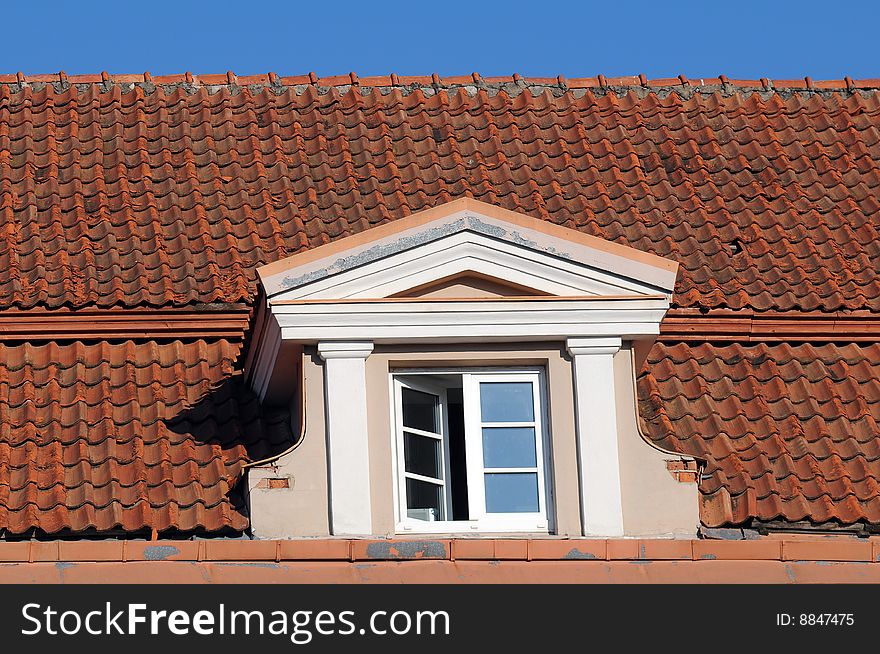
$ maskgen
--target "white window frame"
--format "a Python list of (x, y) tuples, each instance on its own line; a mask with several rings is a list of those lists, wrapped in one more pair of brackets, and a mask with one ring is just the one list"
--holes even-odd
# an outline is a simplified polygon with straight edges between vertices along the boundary
[[(451, 495), (448, 491), (449, 442), (447, 436), (448, 432), (447, 397), (446, 389), (422, 380), (416, 382), (411, 379), (403, 380), (395, 377), (395, 426), (396, 432), (399, 436), (398, 445), (400, 456), (400, 462), (397, 476), (398, 480), (398, 493), (401, 498), (406, 498), (406, 479), (412, 479), (441, 486), (444, 492), (444, 504), (443, 509), (446, 516), (451, 512)], [(440, 433), (429, 432), (408, 426), (405, 430), (416, 435), (441, 441), (441, 476), (438, 484), (436, 479), (406, 471), (404, 463), (404, 431), (402, 413), (399, 409), (402, 399), (402, 392), (404, 388), (439, 396), (439, 411)], [(407, 508), (403, 505), (402, 511), (405, 516)]]
[[(498, 367), (394, 369), (390, 374), (394, 432), (392, 440), (396, 478), (394, 503), (396, 508), (396, 531), (400, 533), (502, 533), (506, 532), (549, 533), (552, 529), (552, 493), (546, 384), (544, 368)], [(443, 436), (445, 503), (446, 516), (451, 513), (451, 495), (448, 475), (449, 457), (448, 420), (445, 389), (427, 379), (432, 375), (462, 375), (469, 520), (422, 521), (407, 517), (405, 481), (407, 477), (421, 478), (405, 472), (402, 415), (402, 388), (407, 387), (441, 396), (441, 409)], [(492, 382), (509, 382), (526, 381), (532, 383), (535, 421), (520, 426), (535, 426), (537, 464), (536, 468), (496, 469), (483, 467), (482, 426), (517, 426), (521, 423), (482, 423), (479, 396), (479, 382)], [(535, 513), (487, 513), (485, 505), (485, 472), (537, 472), (539, 511)], [(425, 375), (425, 382), (412, 380)]]

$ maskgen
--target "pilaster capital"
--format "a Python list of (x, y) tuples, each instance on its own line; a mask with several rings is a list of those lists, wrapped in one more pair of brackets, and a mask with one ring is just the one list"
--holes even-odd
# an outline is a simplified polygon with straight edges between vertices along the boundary
[(622, 345), (622, 340), (618, 337), (579, 337), (566, 339), (566, 349), (571, 356), (586, 355), (612, 355), (619, 351)]
[(317, 350), (323, 360), (334, 359), (365, 359), (372, 353), (374, 346), (371, 341), (324, 341), (318, 343)]

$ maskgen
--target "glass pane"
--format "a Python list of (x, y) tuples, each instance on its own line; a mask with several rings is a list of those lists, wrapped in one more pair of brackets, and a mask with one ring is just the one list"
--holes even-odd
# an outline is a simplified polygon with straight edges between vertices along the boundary
[(539, 511), (537, 473), (486, 473), (485, 478), (485, 488), (486, 512), (491, 513), (535, 513)]
[(532, 387), (531, 382), (480, 382), (481, 417), (483, 422), (531, 422), (535, 420)]
[(405, 471), (432, 478), (442, 479), (441, 456), (441, 441), (428, 437), (418, 435), (404, 431), (404, 445)]
[(407, 514), (409, 518), (431, 521), (443, 519), (443, 506), (442, 487), (423, 481), (406, 478)]
[(439, 396), (406, 388), (402, 388), (403, 426), (439, 434)]
[(531, 427), (491, 427), (482, 429), (483, 441), (483, 459), (485, 468), (506, 468), (537, 467), (535, 440), (535, 429)]

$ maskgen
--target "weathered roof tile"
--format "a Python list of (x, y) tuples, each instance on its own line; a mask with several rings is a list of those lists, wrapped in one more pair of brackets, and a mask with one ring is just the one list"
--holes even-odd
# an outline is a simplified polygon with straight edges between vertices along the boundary
[(247, 523), (235, 485), (248, 458), (262, 456), (292, 439), (286, 415), (262, 411), (255, 397), (241, 384), (233, 367), (241, 346), (224, 340), (199, 342), (82, 343), (0, 346), (0, 519), (0, 527), (16, 534), (38, 529), (47, 533), (88, 530), (137, 532), (145, 529), (195, 531), (243, 530)]
[(52, 85), (0, 85), (0, 222), (7, 225), (5, 242), (0, 240), (0, 307), (163, 306), (246, 301), (253, 296), (256, 266), (466, 194), (682, 262), (675, 301), (678, 306), (767, 310), (880, 310), (880, 284), (874, 263), (880, 254), (880, 234), (874, 217), (880, 185), (880, 104), (875, 93), (774, 94), (695, 92), (688, 97), (637, 88), (617, 92), (477, 92), (439, 87), (439, 92), (323, 88), (321, 84), (302, 87), (238, 87), (222, 74), (215, 93), (205, 86), (142, 86), (87, 84), (58, 90)]
[(694, 344), (656, 344), (639, 378), (639, 408), (648, 435), (661, 446), (706, 460), (708, 477), (700, 483), (702, 521), (709, 527), (744, 523), (750, 519), (850, 523), (880, 520), (880, 345)]

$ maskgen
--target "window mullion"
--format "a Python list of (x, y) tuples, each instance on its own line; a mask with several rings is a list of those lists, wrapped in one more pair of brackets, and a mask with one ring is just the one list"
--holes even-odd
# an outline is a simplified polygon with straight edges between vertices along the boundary
[(449, 410), (448, 397), (448, 391), (444, 388), (440, 393), (440, 411), (441, 447), (443, 486), (444, 509), (445, 513), (444, 520), (451, 520), (453, 514), (451, 469), (450, 450), (450, 440), (448, 414)]
[(407, 510), (406, 479), (404, 459), (403, 427), (402, 416), (402, 390), (403, 386), (401, 380), (393, 378), (393, 385), (395, 415), (394, 416), (395, 436), (394, 443), (397, 456), (397, 476), (398, 480), (397, 487), (397, 506), (398, 520), (402, 521), (407, 518)]
[(483, 476), (483, 460), (479, 390), (478, 381), (472, 374), (463, 374), (463, 400), (468, 494), (469, 506), (469, 516), (471, 520), (480, 520), (485, 514), (485, 498)]
[[(434, 439), (437, 440), (443, 440), (445, 434), (441, 433), (431, 432), (418, 429), (419, 428), (405, 427), (401, 426), (402, 431), (411, 433), (416, 435)], [(442, 397), (441, 402), (442, 404)]]
[(534, 473), (539, 472), (539, 467), (515, 467), (493, 468), (486, 467), (482, 470), (487, 473), (497, 473), (501, 474), (506, 473)]
[(408, 472), (404, 471), (404, 476), (415, 480), (422, 481), (443, 487), (445, 484), (444, 480), (440, 479), (417, 474), (417, 473)]
[(536, 447), (537, 463), (539, 510), (546, 519), (541, 524), (545, 526), (548, 516), (546, 474), (547, 467), (545, 445), (546, 415), (544, 411), (544, 404), (541, 400), (545, 392), (542, 386), (542, 379), (540, 375), (535, 375), (533, 382), (533, 389), (535, 424)]

